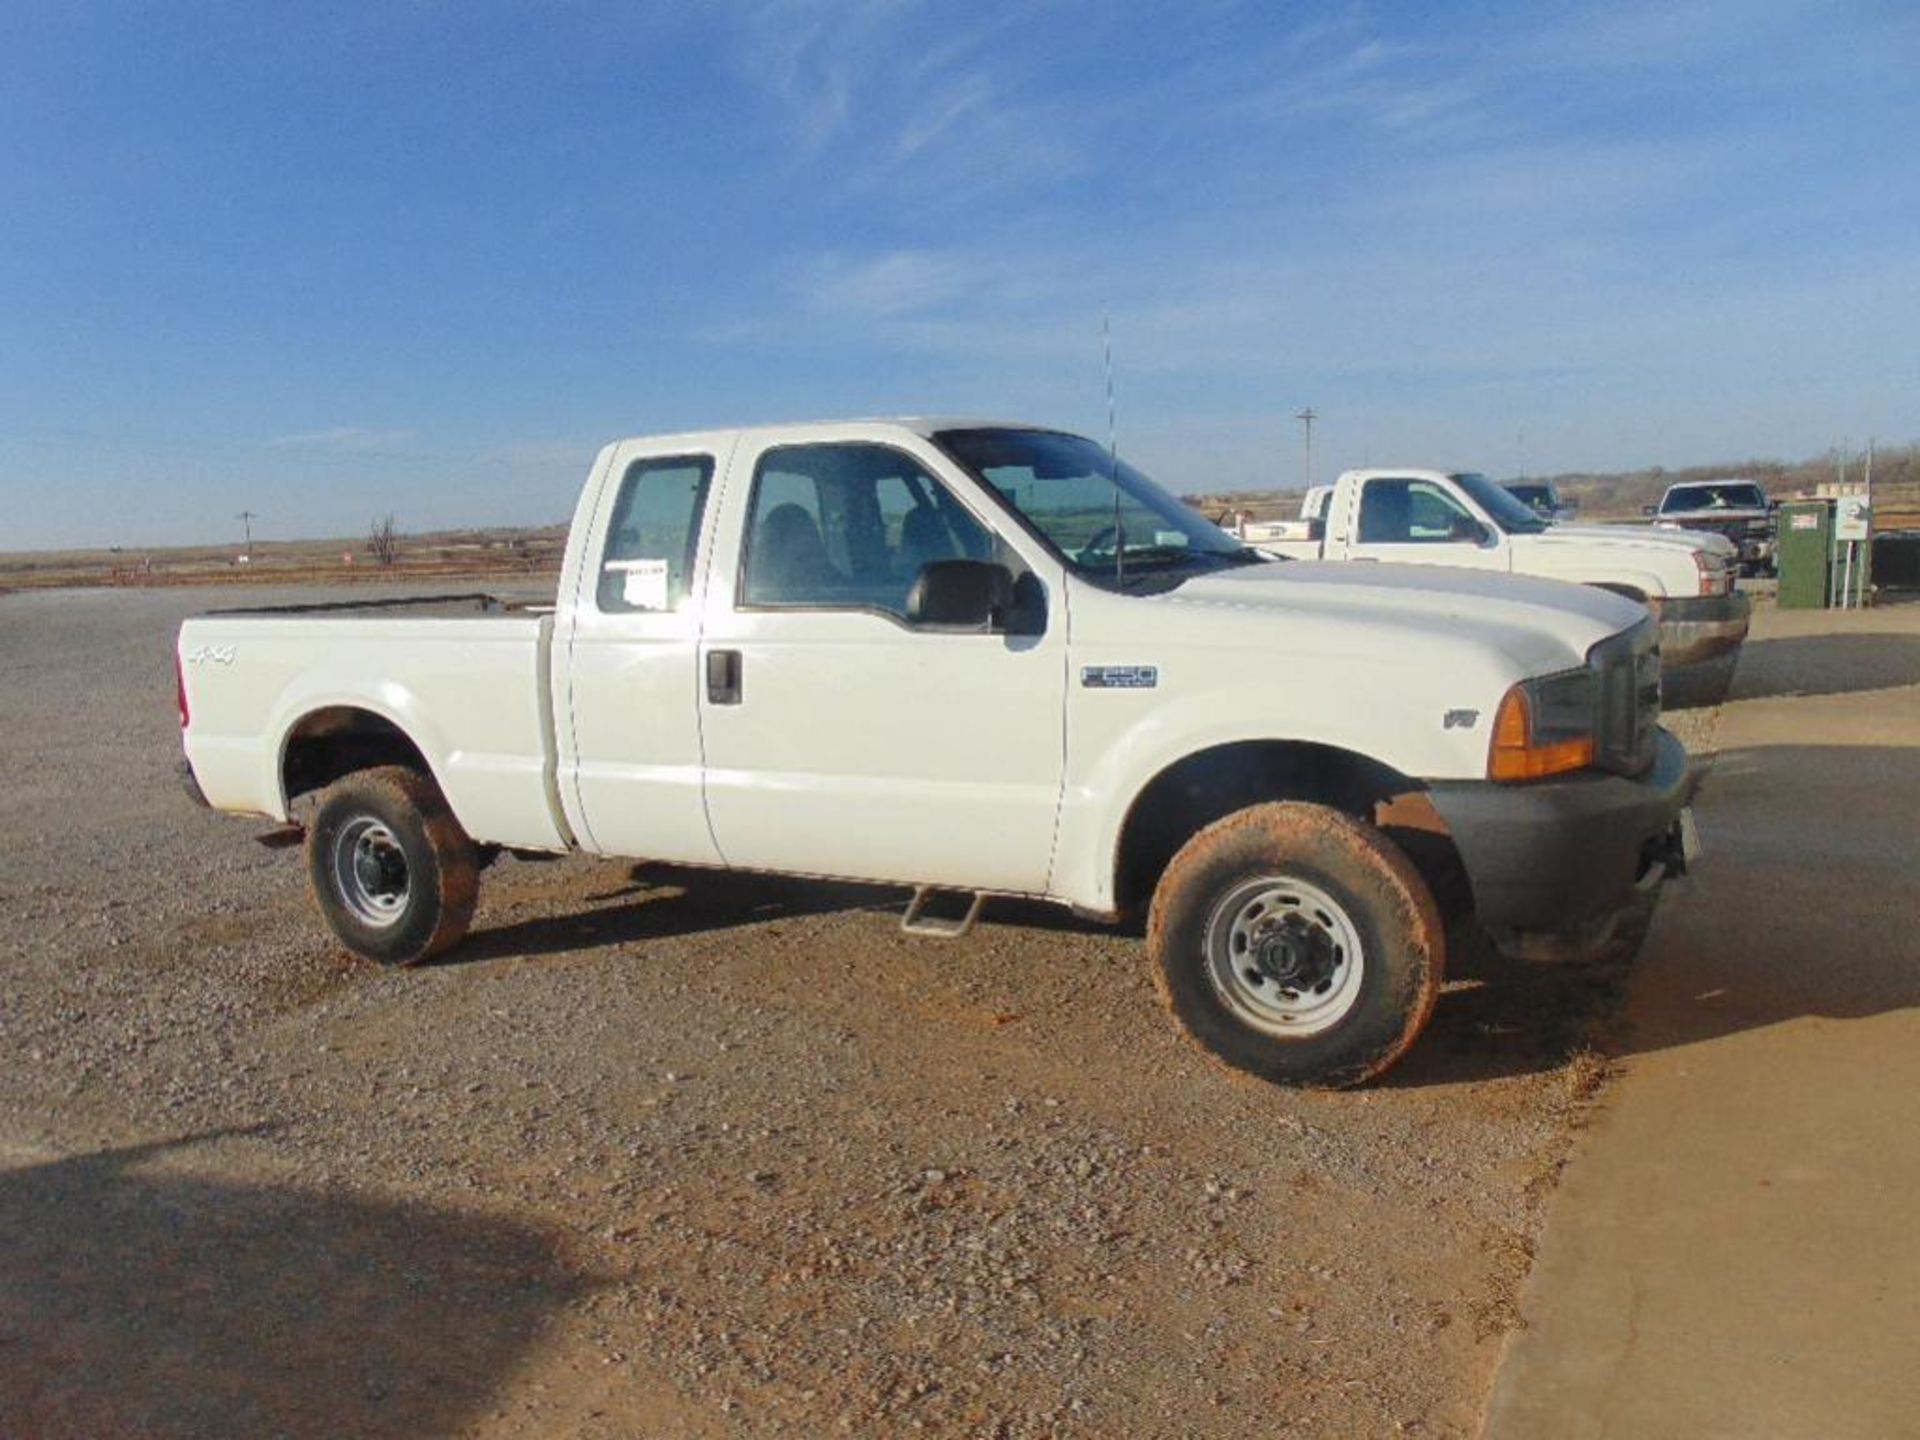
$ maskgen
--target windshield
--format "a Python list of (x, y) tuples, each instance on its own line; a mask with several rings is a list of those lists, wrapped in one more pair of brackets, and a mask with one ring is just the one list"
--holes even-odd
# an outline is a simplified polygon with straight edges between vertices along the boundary
[(1075, 571), (1100, 584), (1120, 588), (1164, 588), (1194, 574), (1224, 566), (1257, 562), (1265, 558), (1191, 509), (1124, 461), (1114, 465), (1107, 450), (1089, 439), (1057, 432), (1005, 429), (943, 431), (934, 439), (957, 461), (987, 485)]
[(1537, 533), (1545, 530), (1548, 523), (1504, 488), (1478, 473), (1458, 473), (1449, 477), (1506, 533)]
[(1669, 490), (1663, 503), (1663, 511), (1672, 512), (1729, 509), (1767, 509), (1767, 500), (1758, 486), (1747, 482), (1739, 483), (1690, 485)]

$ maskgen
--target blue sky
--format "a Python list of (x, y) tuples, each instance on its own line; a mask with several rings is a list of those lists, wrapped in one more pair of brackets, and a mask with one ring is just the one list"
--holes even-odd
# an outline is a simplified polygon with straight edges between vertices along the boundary
[(926, 411), (1005, 415), (1105, 433), (1099, 317), (1112, 310), (1122, 451), (1180, 490), (1299, 483), (1299, 407), (1317, 408), (1315, 471), (1394, 461), (1472, 465), (1499, 473), (1812, 454), (1849, 437), (1920, 435), (1920, 10), (1896, 4), (1067, 4), (882, 0), (616, 4), (127, 5), (0, 0), (0, 548), (220, 539), (250, 507), (267, 537), (355, 534), (389, 510), (404, 528), (561, 520), (597, 444), (616, 435), (785, 418)]

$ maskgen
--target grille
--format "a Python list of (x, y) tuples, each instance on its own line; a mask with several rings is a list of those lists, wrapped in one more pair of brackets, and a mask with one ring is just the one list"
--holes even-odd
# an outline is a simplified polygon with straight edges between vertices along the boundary
[(1659, 655), (1656, 626), (1650, 615), (1631, 629), (1595, 645), (1587, 661), (1596, 674), (1600, 709), (1596, 736), (1599, 762), (1603, 767), (1623, 774), (1642, 774), (1654, 761), (1660, 715)]

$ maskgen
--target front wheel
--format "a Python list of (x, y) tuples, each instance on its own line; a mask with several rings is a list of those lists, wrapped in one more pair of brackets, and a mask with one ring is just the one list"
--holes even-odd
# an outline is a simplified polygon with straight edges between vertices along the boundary
[(1431, 1012), (1444, 973), (1444, 924), (1429, 889), (1407, 857), (1380, 830), (1327, 807), (1294, 801), (1250, 806), (1199, 831), (1173, 858), (1155, 891), (1147, 941), (1161, 995), (1188, 1036), (1230, 1066), (1278, 1083), (1349, 1087), (1381, 1074), (1413, 1043)]
[(327, 789), (320, 800), (307, 838), (310, 876), (317, 903), (330, 928), (347, 949), (364, 958), (391, 965), (413, 965), (451, 947), (466, 933), (477, 901), (478, 866), (475, 848), (431, 779), (413, 770), (391, 766), (350, 773)]

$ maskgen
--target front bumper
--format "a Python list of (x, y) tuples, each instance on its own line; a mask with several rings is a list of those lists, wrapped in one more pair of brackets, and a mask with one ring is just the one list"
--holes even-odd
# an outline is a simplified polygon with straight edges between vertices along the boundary
[(1667, 673), (1737, 651), (1748, 634), (1753, 603), (1749, 595), (1735, 591), (1719, 596), (1677, 597), (1660, 600), (1657, 610), (1662, 670)]
[(1637, 778), (1589, 772), (1567, 778), (1517, 784), (1490, 782), (1434, 782), (1428, 796), (1448, 827), (1472, 886), (1477, 917), (1483, 925), (1521, 930), (1568, 930), (1617, 912), (1632, 900), (1637, 881), (1676, 846), (1679, 817), (1697, 782), (1683, 747), (1672, 734), (1660, 731), (1651, 770)]

